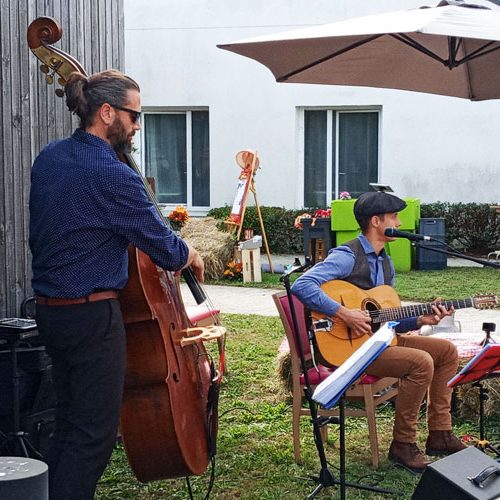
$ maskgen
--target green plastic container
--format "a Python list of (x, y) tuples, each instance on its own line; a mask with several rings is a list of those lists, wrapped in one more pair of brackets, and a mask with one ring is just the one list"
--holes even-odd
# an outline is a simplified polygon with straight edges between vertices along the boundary
[(395, 241), (387, 243), (385, 246), (385, 250), (391, 258), (393, 262), (396, 272), (406, 272), (411, 270), (412, 264), (412, 256), (413, 248), (410, 241), (404, 238), (397, 238)]
[(359, 230), (347, 231), (339, 231), (335, 232), (335, 240), (336, 246), (342, 245), (342, 244), (355, 238), (360, 234), (360, 230), (358, 229)]
[(331, 204), (332, 214), (331, 218), (333, 231), (351, 231), (358, 230), (359, 226), (353, 214), (353, 207), (356, 200), (354, 198), (349, 200), (333, 200)]
[(412, 198), (404, 198), (408, 206), (398, 214), (401, 222), (400, 230), (414, 230), (418, 227), (420, 216), (420, 200)]
[[(353, 209), (356, 198), (349, 200), (333, 200), (331, 204), (332, 213), (331, 222), (333, 231), (350, 231), (360, 229), (353, 213)], [(415, 230), (418, 225), (420, 217), (420, 200), (413, 198), (404, 198), (408, 206), (399, 213), (401, 223), (400, 230)]]
[[(331, 227), (335, 234), (335, 242), (336, 246), (340, 245), (356, 237), (360, 232), (358, 224), (353, 214), (353, 210), (355, 199), (349, 200), (333, 200), (331, 204), (332, 211), (331, 220)], [(414, 249), (411, 245), (410, 241), (403, 238), (399, 238), (392, 242), (386, 244), (386, 251), (392, 258), (396, 271), (403, 272), (411, 270), (414, 259)], [(404, 198), (408, 206), (399, 213), (401, 224), (400, 229), (402, 230), (414, 232), (418, 226), (420, 218), (420, 200), (413, 198)]]

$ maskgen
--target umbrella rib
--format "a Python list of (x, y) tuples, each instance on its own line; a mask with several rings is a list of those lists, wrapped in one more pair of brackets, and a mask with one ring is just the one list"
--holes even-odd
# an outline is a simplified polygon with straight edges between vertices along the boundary
[(323, 57), (308, 64), (283, 75), (276, 80), (279, 82), (283, 82), (296, 75), (328, 60), (337, 57), (342, 54), (372, 41), (384, 35), (385, 34), (378, 34), (373, 36), (369, 37), (352, 44), (338, 51)]
[(497, 41), (491, 41), (467, 55), (462, 58), (461, 60), (457, 61), (457, 65), (467, 62), (474, 59), (485, 55), (500, 49), (500, 44), (488, 50), (485, 50)]
[(464, 41), (462, 38), (449, 37), (449, 58), (445, 60), (407, 35), (403, 34), (391, 34), (392, 37), (400, 41), (438, 61), (449, 68), (457, 67), (478, 57), (480, 57), (500, 49), (500, 44), (486, 51), (486, 49), (498, 41), (490, 41), (469, 54), (458, 60), (455, 57)]
[(407, 35), (399, 33), (397, 34), (391, 34), (392, 37), (401, 42), (406, 44), (415, 49), (419, 51), (440, 62), (445, 65), (447, 64), (447, 60), (443, 59), (429, 49), (419, 43)]

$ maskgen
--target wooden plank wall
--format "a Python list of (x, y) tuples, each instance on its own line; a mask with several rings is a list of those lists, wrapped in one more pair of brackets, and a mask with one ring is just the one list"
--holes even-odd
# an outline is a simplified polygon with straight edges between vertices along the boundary
[(0, 317), (19, 317), (21, 302), (32, 294), (30, 283), (31, 277), (30, 255), (28, 245), (30, 168), (33, 160), (47, 142), (69, 136), (78, 123), (66, 108), (64, 100), (54, 94), (54, 85), (47, 85), (45, 77), (39, 70), (39, 62), (29, 49), (26, 40), (27, 28), (31, 21), (40, 16), (52, 16), (63, 26), (63, 38), (54, 45), (78, 59), (88, 73), (114, 68), (124, 70), (124, 31), (123, 0), (1, 0), (0, 5), (0, 275)]

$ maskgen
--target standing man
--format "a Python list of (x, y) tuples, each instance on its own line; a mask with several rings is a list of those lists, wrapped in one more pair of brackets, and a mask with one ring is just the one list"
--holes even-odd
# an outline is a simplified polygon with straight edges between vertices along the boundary
[[(426, 443), (426, 453), (430, 455), (454, 453), (465, 448), (461, 441), (452, 434), (450, 409), (451, 391), (446, 384), (456, 373), (458, 365), (458, 354), (455, 346), (449, 341), (415, 335), (399, 335), (397, 339), (397, 345), (388, 347), (366, 370), (367, 374), (382, 377), (396, 377), (400, 379), (397, 399), (392, 441), (389, 452), (390, 459), (416, 472), (422, 472), (430, 462), (416, 445), (416, 438), (419, 409), (424, 398), (428, 392), (427, 420), (429, 433)], [(398, 213), (406, 207), (406, 203), (398, 197), (382, 192), (370, 192), (360, 195), (354, 206), (354, 214), (362, 232), (360, 236), (332, 250), (325, 260), (317, 264), (295, 282), (292, 291), (309, 309), (343, 321), (355, 336), (371, 333), (371, 322), (367, 311), (347, 309), (326, 295), (320, 287), (324, 282), (340, 279), (351, 283), (362, 289), (369, 289), (382, 284), (394, 286), (394, 265), (384, 249), (384, 244), (395, 239), (385, 236), (385, 229), (400, 226)], [(396, 332), (405, 332), (417, 329), (424, 325), (436, 325), (444, 316), (453, 314), (441, 305), (433, 307), (433, 314), (401, 320)]]
[(87, 77), (77, 73), (71, 74), (65, 87), (67, 107), (80, 118), (80, 126), (70, 138), (48, 144), (33, 163), (30, 202), (30, 243), (33, 273), (32, 284), (36, 297), (38, 330), (52, 360), (54, 381), (57, 400), (56, 427), (48, 457), (51, 500), (92, 500), (97, 483), (110, 458), (117, 434), (126, 362), (126, 338), (117, 293), (126, 286), (128, 275), (128, 244), (132, 244), (149, 255), (157, 265), (167, 270), (178, 271), (190, 265), (199, 280), (203, 281), (204, 264), (199, 254), (166, 226), (148, 197), (140, 176), (118, 158), (118, 154), (131, 151), (132, 138), (140, 126), (141, 103), (139, 85), (119, 71), (109, 70)]

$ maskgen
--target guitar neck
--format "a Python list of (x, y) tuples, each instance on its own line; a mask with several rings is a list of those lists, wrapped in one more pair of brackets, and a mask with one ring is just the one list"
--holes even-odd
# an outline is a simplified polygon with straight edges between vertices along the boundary
[[(430, 303), (425, 304), (418, 304), (406, 306), (373, 310), (369, 312), (373, 323), (384, 323), (388, 321), (397, 321), (403, 319), (415, 317), (422, 315), (428, 315), (433, 313), (432, 306), (436, 304)], [(464, 299), (444, 301), (439, 303), (447, 309), (452, 307), (455, 309), (468, 308), (474, 306), (472, 297)]]

